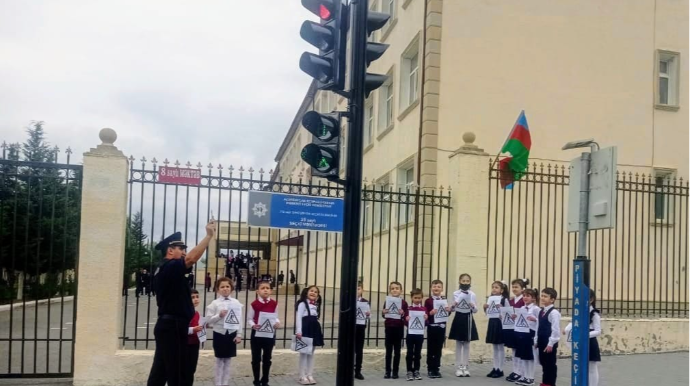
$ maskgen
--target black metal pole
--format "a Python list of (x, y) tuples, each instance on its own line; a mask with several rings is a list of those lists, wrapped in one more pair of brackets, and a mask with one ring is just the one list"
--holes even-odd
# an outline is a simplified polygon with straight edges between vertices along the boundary
[(366, 0), (351, 0), (352, 19), (351, 28), (352, 50), (350, 72), (351, 97), (349, 101), (349, 121), (346, 176), (342, 258), (341, 284), (336, 382), (336, 386), (352, 386), (354, 382), (354, 341), (356, 318), (357, 271), (359, 259), (358, 241), (360, 221), (362, 180), (363, 110), (366, 72), (365, 55), (367, 35), (366, 25), (368, 8)]

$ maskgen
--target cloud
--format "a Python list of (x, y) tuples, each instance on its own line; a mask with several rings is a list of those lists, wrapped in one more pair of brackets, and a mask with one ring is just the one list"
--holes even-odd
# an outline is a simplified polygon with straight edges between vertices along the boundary
[(23, 129), (32, 120), (44, 120), (50, 143), (65, 148), (70, 145), (75, 151), (74, 162), (81, 162), (81, 153), (98, 144), (97, 132), (103, 127), (111, 127), (118, 132), (117, 146), (127, 154), (142, 157), (208, 163), (269, 169), (274, 166), (273, 159), (311, 81), (299, 70), (298, 61), (301, 52), (312, 49), (299, 36), (300, 23), (311, 15), (296, 1), (279, 0), (129, 1), (90, 1), (8, 0), (0, 3), (0, 96), (0, 140), (24, 141)]

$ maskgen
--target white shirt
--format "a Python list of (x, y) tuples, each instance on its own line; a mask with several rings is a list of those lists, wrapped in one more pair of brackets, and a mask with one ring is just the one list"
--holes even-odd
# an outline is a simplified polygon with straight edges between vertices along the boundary
[(516, 303), (520, 301), (523, 297), (523, 295), (518, 295), (520, 296), (517, 296), (513, 298), (513, 302)]
[[(476, 299), (476, 295), (473, 291), (469, 290), (467, 292), (470, 296), (470, 300), (472, 308), (470, 312), (475, 313), (479, 311), (476, 307), (477, 302)], [(464, 291), (462, 290), (458, 290), (453, 293), (454, 303), (459, 304), (461, 299), (460, 296)]]
[[(249, 327), (251, 328), (255, 325), (254, 320), (255, 312), (253, 308), (250, 303), (247, 312), (247, 322)], [(268, 303), (271, 300), (270, 297), (265, 300), (264, 300), (260, 297), (258, 297), (258, 301), (264, 304)], [(280, 323), (280, 319), (276, 319), (276, 323)], [(277, 307), (276, 309), (276, 315), (277, 313)]]
[(299, 302), (298, 308), (296, 312), (295, 319), (296, 324), (295, 331), (296, 334), (302, 334), (302, 318), (309, 315), (316, 316), (318, 315), (318, 310), (316, 305), (310, 303), (308, 308), (306, 307), (304, 302)]
[[(601, 317), (599, 313), (594, 313), (590, 324), (590, 329), (589, 336), (590, 338), (594, 338), (600, 336), (602, 332), (601, 327)], [(589, 309), (590, 310), (590, 314), (593, 309), (594, 309), (591, 305)]]
[(242, 323), (242, 318), (240, 318), (240, 327), (238, 330), (224, 329), (224, 318), (220, 316), (220, 311), (227, 310), (232, 306), (237, 307), (242, 307), (242, 304), (238, 300), (231, 297), (219, 297), (206, 307), (206, 315), (207, 325), (213, 327), (213, 331), (221, 334), (237, 332), (237, 336), (241, 338), (243, 326)]
[[(548, 316), (548, 319), (551, 324), (551, 334), (549, 338), (548, 346), (552, 347), (559, 342), (561, 333), (560, 330), (560, 323), (561, 315), (558, 310), (554, 309)], [(553, 308), (553, 304), (544, 308), (543, 311), (546, 314), (549, 310)], [(534, 341), (536, 345), (537, 343), (538, 335), (535, 335)]]

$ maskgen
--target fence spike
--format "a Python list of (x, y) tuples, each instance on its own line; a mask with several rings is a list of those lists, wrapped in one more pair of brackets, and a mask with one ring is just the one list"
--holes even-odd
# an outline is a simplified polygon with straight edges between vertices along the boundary
[(250, 167), (248, 171), (251, 173), (255, 172), (254, 171), (253, 167)]
[(4, 150), (8, 148), (8, 146), (6, 142), (4, 140), (2, 144), (0, 147)]
[(180, 165), (179, 159), (178, 161), (177, 158), (174, 164), (176, 167), (179, 167)]
[(238, 169), (240, 172), (244, 172), (245, 171), (242, 165), (241, 165), (239, 169)]
[(260, 168), (259, 172), (260, 174), (264, 174), (265, 172), (263, 168)]
[(209, 162), (208, 166), (206, 167), (209, 169), (213, 169), (213, 164)]
[(135, 161), (135, 157), (134, 159), (133, 155), (129, 155), (131, 156), (128, 158), (131, 163), (133, 163)]
[(268, 173), (271, 177), (274, 173), (274, 170), (272, 169), (270, 169)]
[(190, 161), (188, 160), (186, 164), (184, 165), (188, 168), (191, 168), (192, 165)]
[(203, 166), (201, 162), (198, 162), (196, 166), (199, 168), (202, 168)]
[(71, 147), (67, 147), (66, 151), (64, 152), (69, 155), (73, 154), (72, 153), (72, 151)]
[(140, 161), (143, 163), (146, 163), (147, 161), (146, 157), (144, 156), (143, 155)]
[(223, 170), (223, 168), (222, 164), (219, 163), (217, 169), (219, 170)]
[(158, 163), (157, 159), (154, 157), (151, 162), (155, 165), (156, 164)]
[(167, 167), (168, 164), (170, 163), (168, 159), (166, 157), (163, 162), (163, 164)]

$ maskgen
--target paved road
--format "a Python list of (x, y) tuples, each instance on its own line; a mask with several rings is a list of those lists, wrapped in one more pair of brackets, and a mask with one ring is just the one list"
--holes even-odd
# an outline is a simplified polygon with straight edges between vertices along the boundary
[[(600, 384), (606, 386), (632, 386), (645, 385), (684, 386), (688, 385), (688, 352), (666, 354), (651, 354), (604, 357), (600, 370), (601, 379)], [(426, 379), (412, 383), (414, 385), (430, 385), (441, 386), (460, 385), (487, 386), (510, 385), (504, 381), (489, 379), (483, 376), (490, 370), (490, 364), (472, 364), (471, 369), (475, 375), (471, 378), (457, 378), (452, 375), (453, 368), (447, 366), (441, 369), (445, 378), (433, 380)], [(400, 385), (407, 382), (400, 380), (383, 380), (381, 373), (372, 369), (365, 369), (366, 381), (357, 381), (356, 384), (364, 386), (381, 386)], [(71, 380), (6, 380), (0, 379), (0, 386), (48, 385), (55, 386), (72, 386)], [(559, 361), (559, 371), (558, 386), (570, 385), (569, 369), (570, 361), (566, 359)], [(271, 378), (271, 386), (296, 386), (295, 376), (283, 376)], [(335, 373), (321, 373), (317, 372), (317, 379), (320, 385), (335, 386)], [(251, 386), (251, 378), (239, 378), (232, 381), (230, 386)], [(213, 381), (197, 381), (194, 386), (213, 386)], [(143, 386), (143, 384), (131, 386)]]

